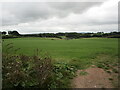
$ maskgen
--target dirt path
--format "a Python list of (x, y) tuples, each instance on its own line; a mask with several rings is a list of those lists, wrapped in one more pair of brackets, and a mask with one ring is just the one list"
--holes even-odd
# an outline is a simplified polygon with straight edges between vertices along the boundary
[[(75, 88), (114, 88), (110, 80), (108, 79), (112, 77), (106, 72), (102, 69), (101, 68), (93, 67), (92, 67), (84, 70), (79, 70), (77, 71), (77, 75), (72, 81), (72, 87)], [(81, 75), (82, 74), (84, 75)]]

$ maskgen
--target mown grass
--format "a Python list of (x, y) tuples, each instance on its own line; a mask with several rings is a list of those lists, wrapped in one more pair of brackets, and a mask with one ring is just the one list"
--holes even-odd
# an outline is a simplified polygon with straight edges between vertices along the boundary
[(54, 38), (32, 38), (28, 37), (30, 38), (23, 38), (9, 39), (5, 39), (3, 43), (3, 51), (4, 53), (5, 44), (9, 43), (13, 43), (16, 48), (20, 48), (20, 49), (17, 53), (21, 54), (30, 55), (30, 56), (34, 54), (36, 49), (38, 48), (40, 51), (41, 52), (47, 52), (51, 55), (53, 59), (58, 62), (58, 61), (63, 62), (72, 63), (78, 66), (77, 64), (82, 63), (83, 63), (83, 66), (86, 65), (90, 64), (91, 62), (90, 60), (96, 57), (97, 55), (102, 54), (107, 54), (111, 56), (117, 56), (118, 54), (118, 39), (112, 38), (85, 38), (81, 39), (63, 40), (57, 39), (51, 40)]
[(32, 55), (34, 54), (34, 50), (37, 48), (41, 50), (49, 52), (53, 58), (60, 59), (65, 59), (65, 60), (77, 58), (78, 59), (88, 58), (92, 58), (96, 55), (95, 54), (103, 53), (107, 54), (116, 55), (118, 54), (117, 49), (118, 51), (118, 39), (116, 39), (110, 38), (112, 39), (106, 38), (97, 38), (81, 39), (65, 40), (61, 40), (57, 39), (53, 40), (45, 38), (17, 38), (15, 39), (5, 39), (3, 43), (3, 48), (6, 43), (14, 43), (14, 46), (17, 48), (21, 48), (21, 49), (18, 53), (26, 54), (28, 55)]

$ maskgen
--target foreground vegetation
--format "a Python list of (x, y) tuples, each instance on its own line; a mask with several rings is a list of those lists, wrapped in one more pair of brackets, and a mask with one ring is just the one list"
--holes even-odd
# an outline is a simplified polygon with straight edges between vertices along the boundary
[[(2, 55), (3, 59), (2, 57), (3, 64), (2, 68), (3, 82), (3, 89), (10, 88), (14, 89), (17, 88), (17, 89), (20, 88), (58, 88), (62, 87), (65, 88), (70, 87), (69, 84), (70, 84), (69, 79), (73, 78), (75, 75), (76, 68), (73, 66), (66, 63), (57, 62), (57, 63), (52, 62), (52, 58), (47, 54), (46, 53), (42, 54), (39, 54), (38, 49), (37, 49), (35, 54), (33, 56), (29, 56), (20, 54), (15, 54), (16, 51), (20, 49), (19, 48), (14, 50), (13, 44), (11, 43), (9, 43), (5, 45), (7, 47), (3, 50), (5, 50)], [(13, 54), (9, 53), (12, 51), (15, 53)]]
[[(84, 69), (90, 66), (91, 65), (95, 65), (106, 70), (106, 72), (111, 73), (111, 72), (118, 73), (118, 69), (116, 68), (118, 65), (118, 39), (116, 38), (90, 38), (76, 39), (64, 40), (66, 39), (48, 38), (33, 38), (28, 37), (30, 38), (22, 38), (8, 39), (4, 39), (3, 42), (3, 52), (5, 53), (3, 57), (4, 72), (3, 77), (4, 75), (4, 80), (9, 79), (5, 76), (8, 75), (8, 74), (17, 76), (18, 79), (16, 82), (12, 79), (8, 80), (8, 82), (10, 81), (14, 81), (14, 85), (12, 82), (12, 87), (20, 86), (27, 87), (36, 87), (34, 86), (53, 88), (65, 88), (70, 87), (70, 79), (72, 79), (75, 75), (75, 71), (78, 69)], [(35, 77), (30, 75), (37, 73), (41, 75), (43, 73), (41, 73), (36, 70), (43, 70), (38, 67), (40, 66), (42, 62), (44, 63), (45, 62), (44, 66), (49, 68), (49, 72), (45, 73), (48, 74), (46, 81), (45, 79), (43, 85), (42, 83), (41, 85), (42, 81), (37, 78), (33, 78)], [(15, 73), (11, 73), (20, 69), (22, 72), (18, 77)], [(20, 77), (25, 78), (24, 75), (31, 79), (24, 79), (29, 81), (20, 80), (19, 82)], [(19, 69), (15, 68), (15, 65), (18, 65)], [(10, 68), (4, 67), (7, 66), (12, 67), (12, 69)], [(15, 64), (19, 61), (21, 64)], [(46, 54), (42, 54), (46, 52), (48, 53)], [(52, 57), (47, 57), (49, 55)], [(27, 58), (22, 58), (22, 57), (26, 57)], [(109, 70), (113, 69), (112, 70), (112, 71)], [(10, 71), (13, 70), (12, 72)], [(3, 84), (6, 85), (8, 84)]]

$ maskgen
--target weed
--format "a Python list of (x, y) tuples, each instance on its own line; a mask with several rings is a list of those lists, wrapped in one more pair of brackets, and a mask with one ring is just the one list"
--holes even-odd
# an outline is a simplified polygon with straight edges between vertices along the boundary
[(109, 80), (113, 80), (113, 78), (109, 78)]
[(118, 73), (118, 70), (114, 68), (111, 70), (115, 73)]
[(111, 71), (110, 70), (106, 70), (107, 73), (111, 73)]
[(88, 72), (82, 71), (78, 74), (83, 75), (88, 75)]
[(73, 66), (66, 63), (62, 63), (58, 62), (59, 63), (54, 64), (53, 73), (52, 77), (53, 76), (51, 83), (52, 82), (50, 87), (54, 88), (58, 87), (56, 88), (66, 88), (71, 86), (69, 86), (70, 82), (70, 78), (71, 80), (75, 75), (75, 73), (77, 69)]

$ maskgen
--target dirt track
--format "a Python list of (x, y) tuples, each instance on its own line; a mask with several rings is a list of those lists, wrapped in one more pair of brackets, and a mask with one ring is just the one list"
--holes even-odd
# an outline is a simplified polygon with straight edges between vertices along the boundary
[[(106, 72), (102, 69), (101, 68), (93, 67), (92, 67), (84, 70), (78, 70), (76, 73), (77, 75), (72, 81), (72, 87), (75, 88), (114, 88), (110, 80), (108, 79), (112, 77)], [(86, 75), (80, 75), (80, 72), (83, 71), (89, 73)]]

